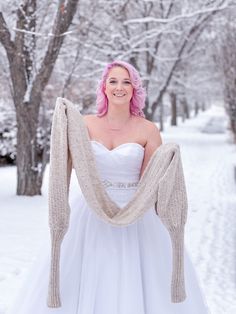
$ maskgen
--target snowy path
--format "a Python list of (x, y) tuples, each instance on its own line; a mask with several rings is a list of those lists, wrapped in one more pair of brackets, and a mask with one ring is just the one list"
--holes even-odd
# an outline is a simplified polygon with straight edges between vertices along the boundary
[(180, 128), (169, 128), (164, 134), (165, 141), (175, 141), (180, 143), (187, 186), (189, 203), (189, 213), (186, 231), (186, 245), (196, 267), (198, 275), (209, 304), (212, 314), (231, 314), (236, 313), (236, 201), (236, 183), (234, 180), (234, 163), (236, 166), (236, 148), (231, 142), (229, 133), (226, 129), (226, 118), (223, 111), (215, 107), (213, 110), (206, 112), (199, 117), (189, 120)]
[[(197, 272), (201, 286), (205, 293), (212, 314), (231, 314), (236, 313), (236, 265), (236, 184), (234, 180), (234, 164), (236, 164), (236, 146), (231, 143), (230, 134), (226, 128), (227, 120), (223, 110), (217, 107), (213, 108), (183, 123), (180, 121), (178, 127), (167, 127), (162, 134), (163, 142), (175, 142), (180, 145), (188, 195), (189, 209), (185, 242)], [(15, 167), (0, 168), (0, 182), (1, 186), (0, 193), (0, 314), (6, 314), (8, 306), (12, 303), (22, 283), (35, 259), (42, 243), (41, 237), (49, 237), (47, 221), (47, 171), (45, 178), (42, 197), (15, 197)]]

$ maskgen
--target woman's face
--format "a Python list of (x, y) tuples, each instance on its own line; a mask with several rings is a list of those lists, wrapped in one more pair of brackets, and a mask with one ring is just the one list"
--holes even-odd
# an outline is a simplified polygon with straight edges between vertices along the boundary
[(125, 68), (118, 66), (114, 66), (109, 72), (107, 79), (105, 83), (105, 93), (108, 99), (108, 103), (116, 105), (123, 104), (125, 103), (129, 105), (133, 94), (133, 89), (130, 78), (129, 73)]

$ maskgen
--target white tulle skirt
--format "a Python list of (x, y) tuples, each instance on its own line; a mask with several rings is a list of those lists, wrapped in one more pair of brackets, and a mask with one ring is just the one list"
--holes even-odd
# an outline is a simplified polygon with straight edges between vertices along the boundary
[[(70, 225), (62, 244), (60, 270), (61, 296), (62, 308), (52, 308), (46, 307), (50, 264), (50, 242), (44, 243), (37, 260), (30, 270), (29, 275), (12, 308), (7, 314), (120, 314), (201, 314), (210, 313), (199, 285), (193, 265), (185, 248), (185, 278), (187, 298), (183, 303), (171, 303), (170, 292), (172, 256), (171, 245), (169, 234), (156, 214), (154, 208), (149, 209), (144, 216), (133, 224), (125, 227), (116, 227), (102, 221), (88, 206), (81, 192), (75, 188), (70, 194), (71, 215), (70, 220)], [(125, 205), (136, 190), (133, 188), (128, 190), (117, 190), (108, 189), (109, 196), (121, 206)]]

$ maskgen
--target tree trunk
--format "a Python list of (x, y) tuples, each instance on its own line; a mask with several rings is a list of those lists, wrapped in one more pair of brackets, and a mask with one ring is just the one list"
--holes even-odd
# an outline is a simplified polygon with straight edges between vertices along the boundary
[(186, 119), (189, 119), (189, 109), (186, 98), (184, 97), (183, 101), (183, 105), (184, 115)]
[(179, 100), (179, 104), (181, 111), (181, 119), (183, 123), (185, 120), (185, 115), (184, 104), (182, 96)]
[(170, 92), (171, 102), (171, 126), (177, 126), (177, 108), (176, 99), (176, 95), (173, 91), (171, 94)]
[(236, 143), (236, 120), (235, 119), (231, 117), (230, 122), (230, 127), (233, 134), (234, 139), (234, 143)]
[(164, 125), (163, 118), (164, 110), (163, 106), (163, 102), (161, 99), (160, 106), (160, 131), (164, 131)]
[(150, 109), (152, 108), (149, 107), (149, 100), (147, 96), (145, 102), (145, 107), (143, 109), (144, 115), (145, 113), (145, 118), (150, 121), (153, 121), (154, 111)]
[(198, 115), (199, 107), (199, 105), (197, 101), (195, 101), (195, 108), (194, 106), (195, 112), (194, 113), (196, 117)]
[(17, 195), (41, 195), (41, 185), (40, 174), (42, 177), (42, 173), (40, 165), (37, 154), (37, 121), (38, 113), (36, 108), (29, 104), (23, 104), (18, 107), (16, 112), (17, 116), (17, 157), (16, 161), (17, 165), (17, 173), (18, 177), (17, 184)]

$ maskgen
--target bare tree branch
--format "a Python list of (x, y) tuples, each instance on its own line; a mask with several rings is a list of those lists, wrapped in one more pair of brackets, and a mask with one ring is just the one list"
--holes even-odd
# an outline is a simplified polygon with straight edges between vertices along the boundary
[(7, 26), (6, 22), (2, 13), (1, 11), (0, 14), (0, 41), (4, 47), (7, 53), (8, 58), (11, 60), (13, 59), (13, 56), (15, 51), (15, 47), (14, 43), (11, 39), (11, 35)]
[(64, 4), (66, 0), (60, 0), (59, 3), (58, 8), (53, 27), (53, 32), (56, 36), (51, 37), (49, 42), (47, 51), (43, 60), (39, 71), (36, 76), (35, 81), (34, 79), (32, 90), (33, 94), (37, 93), (41, 93), (48, 81), (53, 69), (54, 65), (59, 53), (63, 40), (64, 36), (60, 36), (67, 31), (75, 13), (78, 2), (78, 0), (68, 0), (66, 6)]

